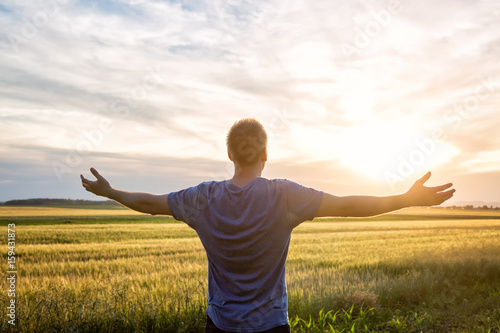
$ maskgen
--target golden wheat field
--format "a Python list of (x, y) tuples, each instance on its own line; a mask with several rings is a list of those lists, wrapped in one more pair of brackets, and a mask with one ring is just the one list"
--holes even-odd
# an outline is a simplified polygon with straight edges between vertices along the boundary
[[(498, 332), (500, 328), (500, 216), (498, 211), (471, 211), (440, 209), (410, 209), (369, 219), (324, 219), (304, 223), (293, 231), (287, 265), (290, 322), (294, 332)], [(6, 240), (9, 229), (15, 229), (16, 285), (16, 327), (8, 323), (9, 317), (3, 315), (1, 331), (45, 332), (203, 332), (206, 302), (207, 266), (204, 250), (195, 232), (184, 224), (167, 217), (144, 216), (121, 208), (106, 209), (39, 207), (0, 207), (1, 232)], [(8, 248), (6, 241), (0, 250), (5, 261), (1, 272), (7, 275)], [(2, 309), (6, 309), (10, 300), (5, 289), (1, 296)]]

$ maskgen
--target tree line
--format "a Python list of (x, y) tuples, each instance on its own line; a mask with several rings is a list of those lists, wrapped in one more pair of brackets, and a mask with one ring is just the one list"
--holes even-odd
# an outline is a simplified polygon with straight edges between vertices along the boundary
[(111, 200), (101, 201), (97, 201), (77, 199), (64, 199), (42, 198), (31, 198), (33, 199), (11, 200), (7, 201), (2, 205), (13, 206), (71, 206), (75, 205), (82, 206), (121, 206), (116, 202)]

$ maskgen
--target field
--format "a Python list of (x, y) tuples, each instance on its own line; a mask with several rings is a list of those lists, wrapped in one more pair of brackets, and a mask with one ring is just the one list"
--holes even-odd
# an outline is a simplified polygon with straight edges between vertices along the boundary
[[(293, 231), (287, 266), (290, 322), (294, 332), (500, 332), (500, 215), (498, 211), (472, 211), (440, 209), (411, 209), (370, 219), (325, 219), (304, 223)], [(2, 239), (7, 240), (7, 224), (15, 224), (15, 252), (18, 277), (16, 287), (16, 327), (8, 324), (9, 317), (2, 315), (1, 332), (203, 332), (205, 318), (207, 273), (205, 253), (194, 231), (170, 218), (139, 215), (123, 209), (69, 208), (0, 207), (0, 220)], [(2, 274), (7, 275), (7, 244), (2, 242)], [(1, 290), (0, 305), (5, 312), (9, 301), (6, 288)]]

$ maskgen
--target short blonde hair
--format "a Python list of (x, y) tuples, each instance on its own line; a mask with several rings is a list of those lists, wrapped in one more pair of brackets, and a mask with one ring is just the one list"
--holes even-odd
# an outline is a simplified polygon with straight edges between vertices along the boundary
[(233, 161), (242, 165), (253, 165), (258, 163), (263, 152), (267, 145), (267, 135), (265, 130), (261, 123), (254, 119), (250, 118), (246, 118), (235, 122), (228, 132), (226, 139), (226, 143), (228, 151)]

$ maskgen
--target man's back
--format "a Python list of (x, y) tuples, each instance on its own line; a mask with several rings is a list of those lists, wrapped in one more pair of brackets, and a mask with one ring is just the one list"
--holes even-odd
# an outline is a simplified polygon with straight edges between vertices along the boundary
[(226, 330), (246, 329), (265, 330), (288, 323), (285, 266), (291, 233), (294, 227), (306, 220), (313, 218), (321, 203), (322, 193), (286, 180), (273, 180), (257, 177), (241, 188), (226, 181), (216, 182), (207, 182), (188, 189), (170, 194), (168, 200), (174, 217), (185, 222), (197, 232), (206, 250), (209, 264), (209, 304), (207, 313), (217, 326)]

